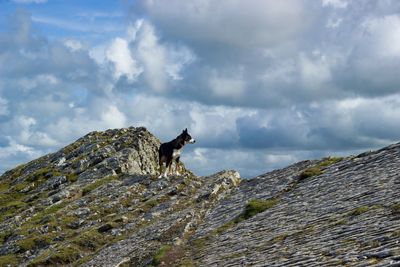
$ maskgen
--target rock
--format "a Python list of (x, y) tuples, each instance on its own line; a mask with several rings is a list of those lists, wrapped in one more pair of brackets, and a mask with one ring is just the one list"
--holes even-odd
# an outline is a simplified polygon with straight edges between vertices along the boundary
[(81, 208), (77, 209), (74, 213), (74, 215), (79, 216), (77, 217), (83, 218), (89, 215), (91, 211), (90, 208)]
[[(204, 177), (199, 177), (186, 170), (183, 175), (157, 179), (158, 167), (157, 151), (160, 141), (145, 129), (132, 127), (90, 133), (57, 152), (42, 157), (3, 174), (0, 178), (1, 188), (11, 188), (0, 195), (0, 255), (17, 259), (17, 266), (56, 264), (62, 266), (76, 265), (89, 266), (149, 266), (159, 250), (168, 249), (168, 254), (176, 258), (175, 265), (211, 266), (337, 266), (345, 263), (352, 266), (367, 266), (374, 264), (381, 266), (396, 266), (399, 260), (400, 206), (400, 143), (377, 150), (340, 160), (332, 158), (305, 161), (243, 181), (237, 171), (223, 171)], [(319, 170), (312, 175), (305, 175), (311, 168)], [(84, 261), (78, 261), (84, 255)]]
[(381, 259), (393, 256), (393, 252), (390, 250), (382, 250), (384, 251), (372, 252), (366, 253), (363, 255), (367, 258), (374, 258)]

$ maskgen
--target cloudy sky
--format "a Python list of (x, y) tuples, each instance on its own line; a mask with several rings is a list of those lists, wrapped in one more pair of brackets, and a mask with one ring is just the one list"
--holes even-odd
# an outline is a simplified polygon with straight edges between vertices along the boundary
[(300, 160), (332, 155), (347, 155), (397, 142), (400, 136), (400, 0), (223, 0), (145, 0), (141, 1), (91, 0), (0, 0), (0, 173), (19, 164), (63, 147), (90, 131), (133, 126), (145, 126), (163, 141), (170, 141), (186, 126), (198, 143), (184, 149), (183, 162), (201, 176), (223, 169), (237, 169), (247, 178)]

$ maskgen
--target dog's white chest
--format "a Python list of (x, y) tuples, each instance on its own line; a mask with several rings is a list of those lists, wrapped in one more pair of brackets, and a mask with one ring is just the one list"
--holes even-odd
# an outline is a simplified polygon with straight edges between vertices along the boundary
[(173, 156), (172, 154), (173, 159), (175, 159), (180, 156), (181, 152), (181, 150), (175, 149), (173, 151)]

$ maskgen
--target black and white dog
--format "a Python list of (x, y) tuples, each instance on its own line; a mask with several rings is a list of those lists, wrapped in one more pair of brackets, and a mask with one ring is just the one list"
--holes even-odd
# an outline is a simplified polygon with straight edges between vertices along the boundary
[[(188, 133), (186, 128), (182, 133), (173, 140), (162, 144), (159, 149), (159, 168), (160, 174), (159, 178), (163, 177), (167, 177), (167, 173), (171, 173), (172, 163), (175, 160), (175, 174), (180, 175), (178, 170), (179, 166), (180, 155), (182, 148), (188, 143), (192, 144), (196, 142)], [(164, 173), (162, 171), (164, 162), (166, 163), (166, 167)]]

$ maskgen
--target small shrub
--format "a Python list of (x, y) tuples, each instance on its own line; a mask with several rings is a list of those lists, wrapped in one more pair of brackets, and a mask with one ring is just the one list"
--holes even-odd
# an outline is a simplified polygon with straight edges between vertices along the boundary
[(280, 199), (274, 198), (266, 200), (264, 200), (254, 199), (249, 201), (246, 206), (244, 211), (239, 217), (235, 219), (235, 223), (237, 223), (250, 218), (256, 215), (257, 214), (262, 212), (272, 207), (278, 203)]
[(299, 178), (302, 180), (310, 177), (317, 176), (323, 174), (323, 171), (319, 168), (321, 167), (311, 167), (309, 168), (308, 168), (301, 173)]

